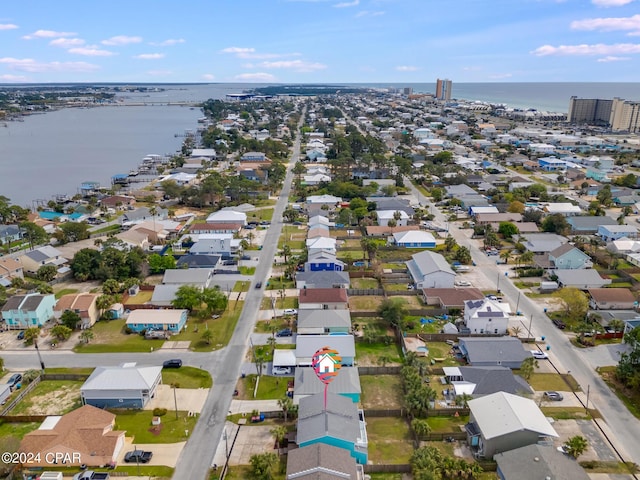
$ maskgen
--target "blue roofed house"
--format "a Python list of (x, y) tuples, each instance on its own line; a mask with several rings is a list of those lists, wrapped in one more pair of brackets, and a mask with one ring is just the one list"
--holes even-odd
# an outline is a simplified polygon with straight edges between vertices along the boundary
[(541, 158), (537, 161), (541, 170), (549, 172), (565, 172), (567, 168), (567, 163), (563, 160), (561, 160), (555, 157), (544, 157), (546, 158)]
[(126, 326), (134, 332), (141, 332), (149, 330), (162, 331), (173, 334), (178, 333), (185, 327), (187, 320), (188, 310), (166, 309), (138, 309), (131, 311), (126, 321)]
[(300, 399), (297, 428), (297, 438), (296, 443), (301, 447), (322, 443), (344, 449), (360, 464), (365, 465), (368, 459), (368, 441), (364, 414), (350, 398), (330, 393), (326, 394), (326, 407), (324, 394), (321, 393)]
[[(361, 390), (361, 386), (357, 367), (342, 367), (328, 386), (328, 393), (332, 394), (341, 395), (350, 399), (355, 403), (360, 402)], [(301, 398), (323, 393), (325, 385), (317, 376), (313, 368), (309, 367), (296, 368), (294, 378), (294, 392), (293, 401), (295, 405), (299, 404)]]
[(406, 264), (417, 288), (454, 288), (455, 273), (449, 264), (443, 256), (437, 253), (429, 251), (424, 251), (416, 254), (412, 255), (412, 260), (407, 261)]
[(81, 387), (81, 397), (83, 405), (90, 405), (100, 408), (115, 408), (142, 409), (155, 395), (157, 387), (162, 383), (162, 366), (143, 366), (139, 367), (134, 363), (126, 363), (119, 366), (97, 367)]
[(54, 318), (54, 308), (56, 301), (54, 294), (47, 295), (32, 293), (31, 294), (17, 295), (10, 297), (2, 308), (2, 318), (9, 330), (14, 329), (26, 329), (32, 327), (41, 327), (49, 320)]

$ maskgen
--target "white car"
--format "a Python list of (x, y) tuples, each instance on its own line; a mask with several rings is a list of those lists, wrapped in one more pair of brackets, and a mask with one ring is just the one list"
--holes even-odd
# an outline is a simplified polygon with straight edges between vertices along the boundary
[(455, 284), (457, 286), (461, 286), (470, 287), (471, 285), (472, 284), (468, 281), (466, 280), (458, 280), (460, 281), (456, 281)]
[(545, 352), (538, 350), (532, 350), (531, 352), (532, 356), (536, 359), (548, 359), (549, 357)]
[(275, 375), (287, 375), (291, 374), (291, 367), (287, 367), (273, 366), (272, 369), (272, 374)]
[(284, 309), (284, 312), (282, 312), (286, 315), (295, 315), (297, 314), (297, 310), (296, 309), (288, 308), (289, 309)]

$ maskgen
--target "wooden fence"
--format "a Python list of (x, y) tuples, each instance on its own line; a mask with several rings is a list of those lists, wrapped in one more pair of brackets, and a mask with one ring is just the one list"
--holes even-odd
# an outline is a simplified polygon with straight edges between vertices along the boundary
[(364, 472), (368, 474), (373, 473), (411, 473), (411, 464), (368, 464), (363, 466), (364, 468)]
[(0, 417), (6, 415), (29, 393), (40, 383), (41, 379), (40, 377), (36, 377), (34, 380), (25, 387), (21, 389), (20, 393), (0, 412)]

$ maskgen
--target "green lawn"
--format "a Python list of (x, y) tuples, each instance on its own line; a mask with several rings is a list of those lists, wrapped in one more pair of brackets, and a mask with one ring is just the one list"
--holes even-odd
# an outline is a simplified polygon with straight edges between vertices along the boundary
[(254, 398), (254, 391), (257, 375), (252, 374), (238, 380), (243, 384), (243, 388), (239, 390), (241, 394), (243, 390), (245, 393), (244, 397), (238, 399), (255, 400), (282, 399), (286, 394), (288, 381), (290, 381), (290, 378), (269, 376), (264, 375), (260, 377), (258, 389), (256, 396)]
[[(275, 309), (298, 308), (298, 297), (286, 297), (285, 296), (283, 300), (278, 294), (274, 294), (275, 302)], [(273, 310), (271, 295), (263, 297), (261, 304), (261, 310)]]
[(370, 296), (351, 296), (349, 299), (349, 304), (350, 310), (354, 311), (376, 311), (379, 305), (384, 301), (384, 297), (380, 296)]
[(382, 409), (387, 408), (391, 409), (402, 408), (403, 404), (402, 383), (399, 375), (360, 375), (360, 382), (362, 391), (361, 402), (365, 409)]
[(120, 412), (116, 411), (116, 424), (114, 430), (125, 430), (128, 437), (134, 437), (134, 442), (139, 443), (172, 443), (184, 441), (188, 438), (185, 435), (185, 430), (191, 433), (197, 421), (198, 417), (189, 417), (187, 412), (183, 411), (179, 411), (177, 420), (174, 411), (168, 411), (166, 415), (162, 416), (160, 428), (154, 427), (152, 424), (153, 411), (132, 411)]
[(5, 440), (11, 437), (21, 440), (26, 434), (39, 428), (41, 422), (27, 422), (23, 423), (0, 423), (0, 438), (5, 439)]
[(554, 418), (555, 420), (582, 419), (590, 420), (593, 418), (601, 418), (599, 412), (591, 408), (588, 413), (581, 407), (557, 407), (549, 406), (551, 402), (543, 402), (540, 407), (541, 411), (548, 417)]
[(393, 341), (388, 345), (381, 343), (369, 343), (365, 341), (359, 340), (355, 343), (356, 351), (356, 358), (359, 365), (367, 365), (378, 366), (383, 365), (382, 359), (385, 360), (384, 364), (389, 365), (402, 363), (402, 354), (399, 346)]
[(257, 321), (254, 330), (257, 333), (274, 333), (281, 329), (285, 328), (290, 326), (284, 317), (279, 317), (275, 320)]
[(640, 394), (637, 389), (631, 389), (627, 388), (616, 379), (615, 372), (616, 366), (611, 366), (609, 367), (599, 367), (597, 370), (603, 379), (616, 395), (625, 405), (631, 414), (640, 420)]
[[(255, 274), (256, 268), (257, 267), (251, 267), (242, 266), (238, 267), (240, 274), (250, 276)], [(241, 282), (236, 282), (239, 283)]]
[(77, 289), (69, 288), (64, 288), (66, 289), (62, 289), (54, 294), (56, 299), (60, 299), (63, 296), (69, 294), (77, 293), (78, 291)]
[(124, 333), (125, 321), (123, 318), (118, 320), (105, 320), (97, 322), (92, 328), (94, 335), (94, 339), (87, 344), (77, 344), (73, 350), (77, 353), (102, 353), (125, 352), (149, 352), (151, 349), (156, 350), (162, 346), (164, 340), (147, 340), (142, 336), (136, 333), (128, 334)]
[(234, 284), (232, 291), (233, 292), (246, 292), (249, 290), (251, 282), (247, 281), (239, 281)]
[(81, 406), (80, 388), (85, 381), (57, 380), (42, 381), (28, 394), (20, 402), (11, 412), (12, 415), (36, 414), (45, 409), (51, 415), (62, 415), (72, 410)]
[[(558, 391), (570, 391), (572, 385), (574, 391), (580, 391), (580, 387), (574, 378), (570, 375), (564, 374), (562, 375), (554, 373), (539, 373), (537, 372), (532, 374), (531, 378), (527, 380), (533, 389), (537, 391), (555, 390)], [(518, 370), (514, 370), (515, 375), (519, 373)]]
[(140, 304), (144, 304), (151, 301), (153, 293), (153, 291), (147, 290), (140, 290), (137, 295), (129, 297), (125, 303), (125, 305), (130, 304), (134, 304), (138, 305)]
[(190, 389), (207, 388), (211, 388), (213, 383), (211, 376), (208, 372), (194, 367), (184, 366), (178, 369), (164, 369), (162, 372), (162, 380), (163, 384), (178, 384), (180, 388)]
[(461, 416), (457, 417), (451, 416), (445, 416), (439, 417), (433, 416), (426, 419), (433, 433), (446, 433), (457, 432), (461, 431), (460, 427), (465, 425), (468, 421), (469, 417), (467, 416)]
[(376, 289), (380, 288), (379, 284), (377, 280), (372, 278), (352, 278), (351, 281), (351, 288), (358, 289)]
[(348, 263), (353, 261), (362, 260), (364, 259), (366, 254), (362, 251), (352, 251), (338, 250), (337, 254), (337, 258)]
[(369, 442), (368, 453), (369, 460), (374, 464), (398, 464), (409, 463), (410, 458), (413, 451), (413, 443), (409, 425), (404, 418), (388, 417), (382, 417), (378, 418), (370, 417), (366, 417), (367, 429), (367, 434)]
[(271, 221), (273, 217), (274, 208), (265, 208), (251, 212), (247, 216), (247, 222), (256, 221)]
[(92, 367), (85, 367), (81, 368), (45, 368), (45, 374), (72, 374), (89, 375), (93, 372), (94, 368)]
[[(243, 307), (243, 301), (238, 302), (232, 301), (220, 317), (216, 319), (211, 318), (203, 319), (190, 316), (187, 325), (180, 334), (171, 336), (171, 341), (191, 341), (190, 349), (194, 351), (206, 352), (218, 349), (227, 345), (230, 340)], [(213, 331), (213, 336), (209, 344), (202, 339), (203, 333), (207, 330)]]

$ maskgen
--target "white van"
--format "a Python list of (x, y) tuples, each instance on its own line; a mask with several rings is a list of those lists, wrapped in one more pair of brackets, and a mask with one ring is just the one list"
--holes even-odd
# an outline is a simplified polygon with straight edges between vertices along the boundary
[(40, 480), (63, 480), (63, 473), (61, 472), (43, 472), (39, 477)]

